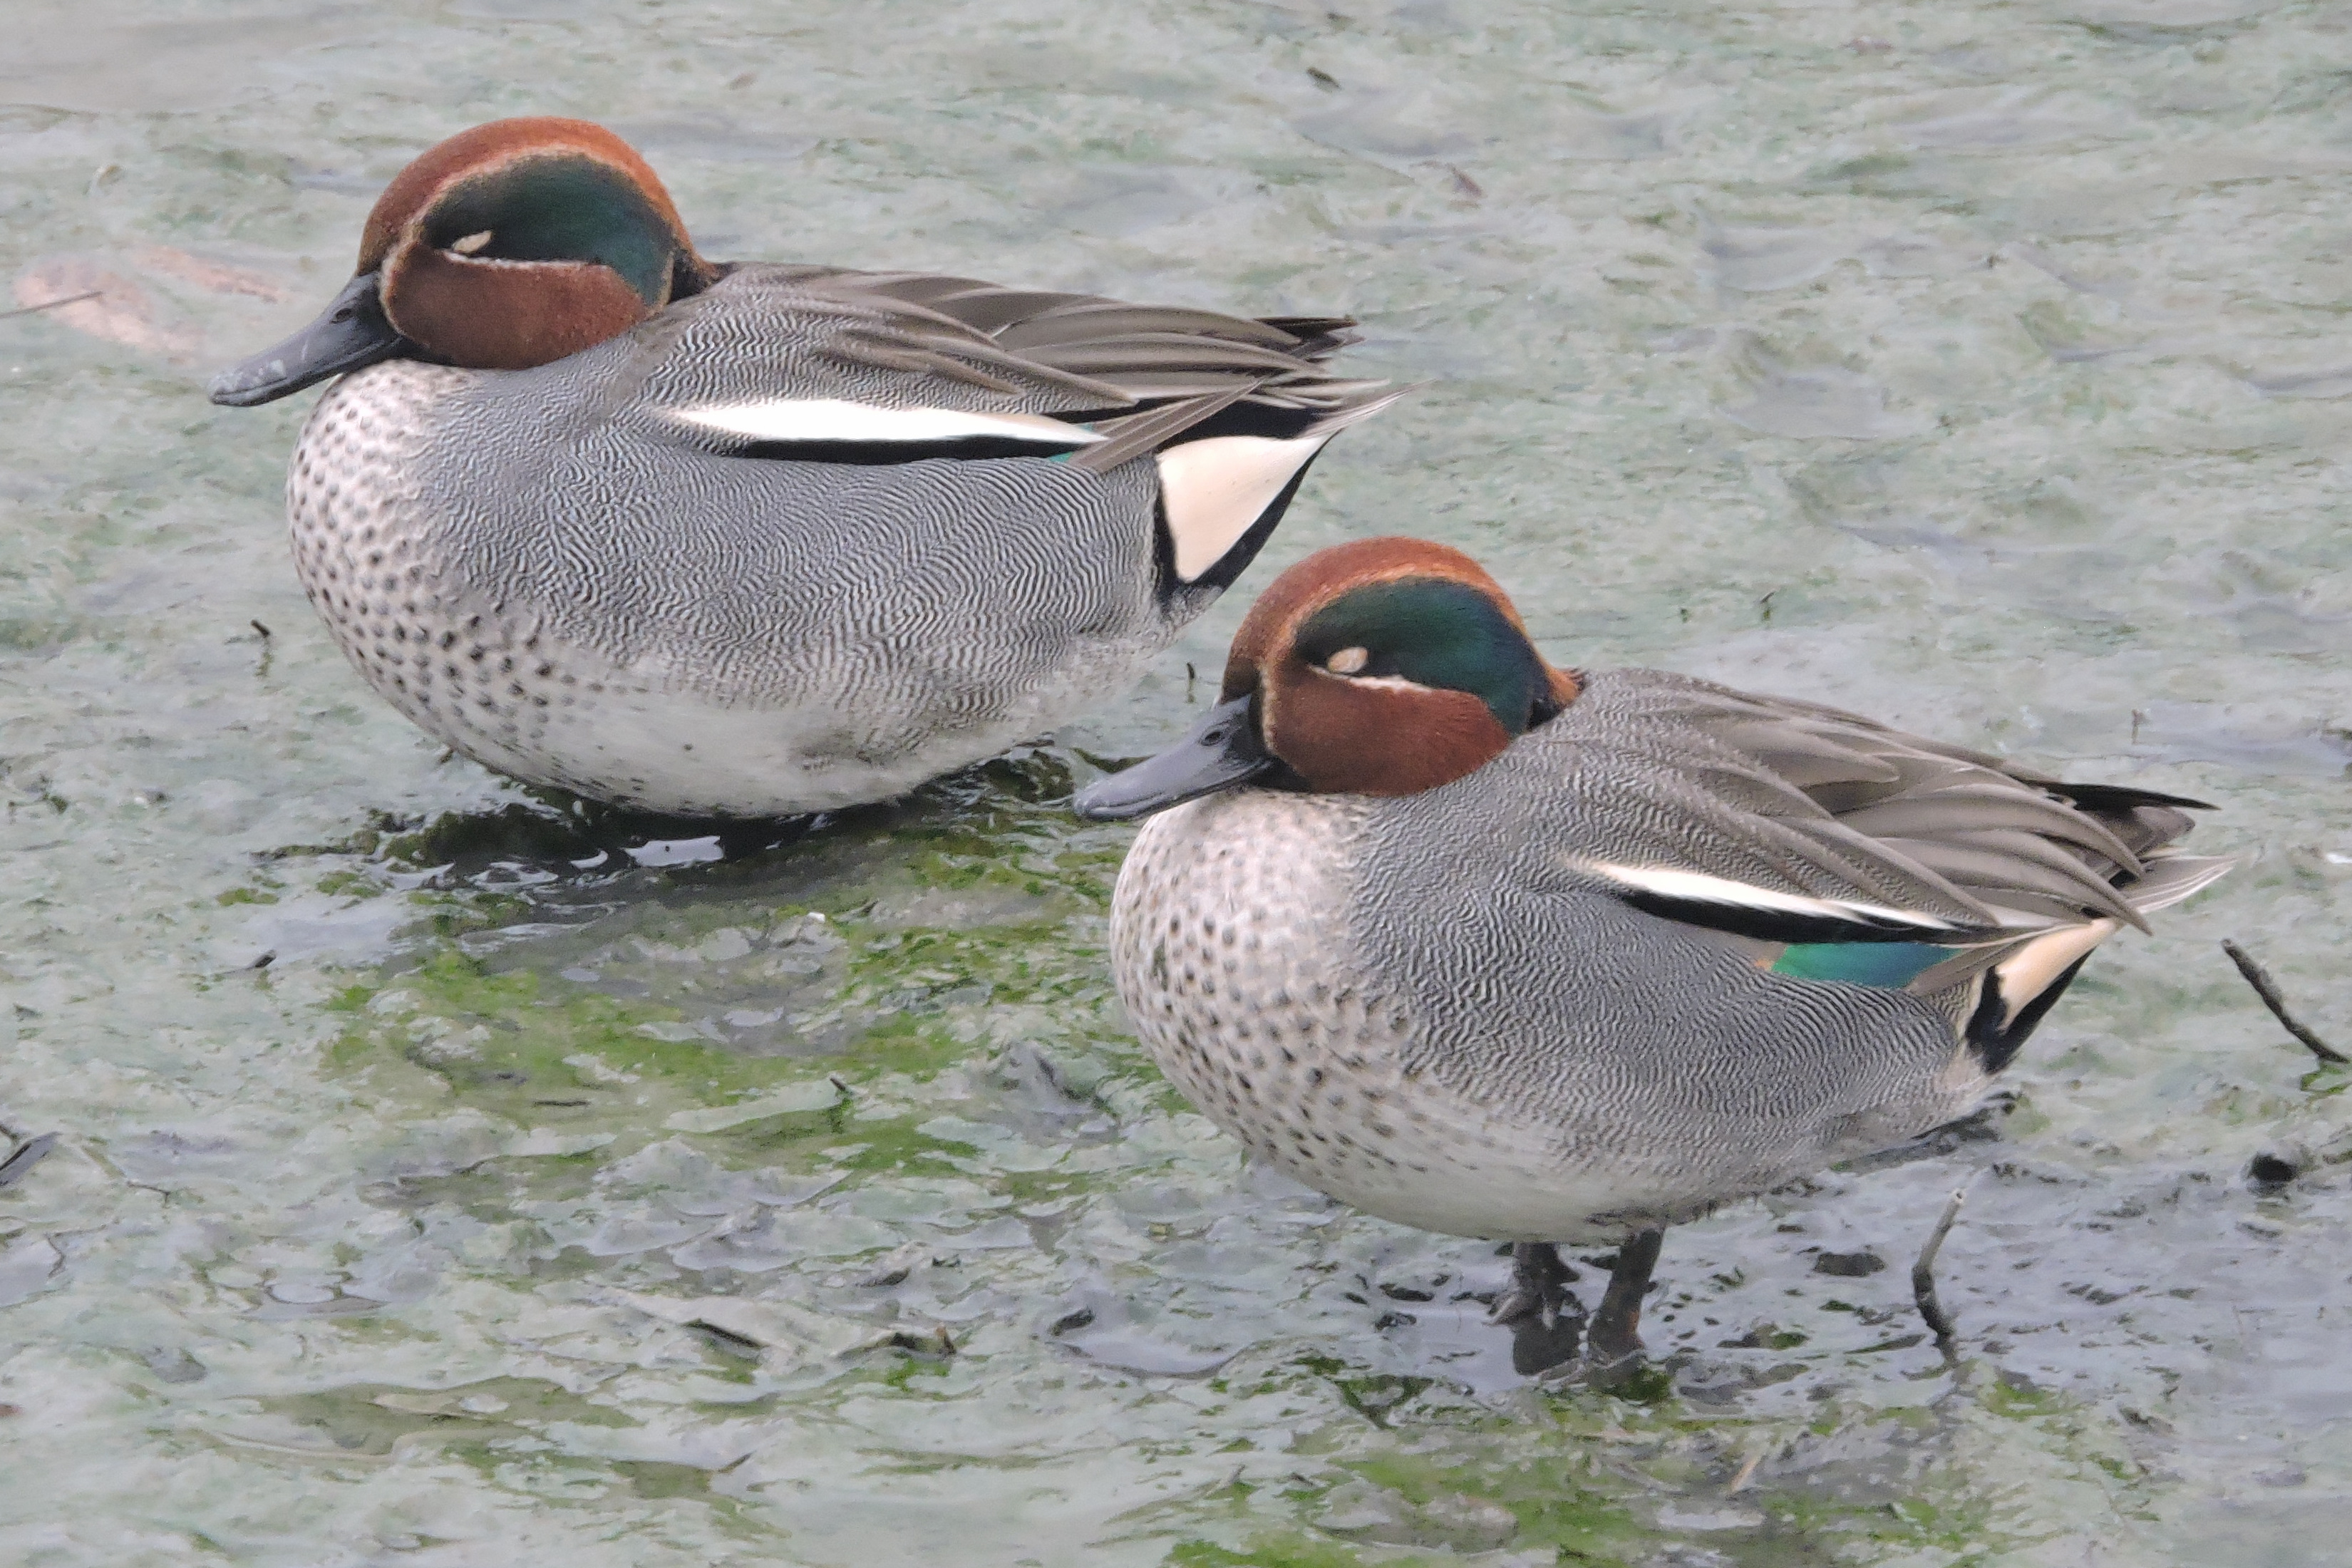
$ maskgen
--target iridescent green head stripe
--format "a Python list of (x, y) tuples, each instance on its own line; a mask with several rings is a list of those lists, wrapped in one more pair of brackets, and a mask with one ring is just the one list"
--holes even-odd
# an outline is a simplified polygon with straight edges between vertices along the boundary
[(423, 216), (423, 239), (436, 249), (448, 250), (486, 234), (464, 254), (477, 260), (594, 262), (615, 271), (651, 310), (669, 300), (677, 241), (670, 217), (625, 170), (567, 149), (530, 153), (451, 182)]
[(1295, 646), (1309, 664), (1325, 665), (1351, 649), (1362, 649), (1366, 661), (1350, 672), (1367, 679), (1396, 678), (1433, 689), (1462, 691), (1479, 698), (1509, 735), (1521, 734), (1552, 707), (1551, 674), (1517, 626), (1490, 595), (1465, 583), (1435, 577), (1402, 577), (1349, 589), (1310, 616), (1298, 628)]
[[(384, 267), (402, 245), (420, 240), (440, 249), (488, 232), (493, 246), (480, 253), (504, 259), (601, 261), (625, 276), (640, 294), (653, 282), (642, 257), (667, 245), (698, 289), (710, 280), (658, 175), (625, 142), (594, 122), (556, 117), (530, 117), (489, 121), (458, 132), (422, 153), (392, 180), (371, 210), (362, 237), (355, 272), (364, 274)], [(502, 236), (501, 225), (520, 232)]]

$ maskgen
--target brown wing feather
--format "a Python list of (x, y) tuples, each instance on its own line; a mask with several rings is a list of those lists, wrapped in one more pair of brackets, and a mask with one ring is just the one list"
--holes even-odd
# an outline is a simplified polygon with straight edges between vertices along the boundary
[(952, 276), (794, 268), (794, 280), (816, 292), (887, 307), (919, 339), (926, 334), (914, 321), (927, 318), (935, 329), (952, 326), (1009, 357), (1094, 389), (1113, 388), (1128, 404), (1210, 396), (1239, 386), (1244, 401), (1318, 416), (1359, 416), (1392, 394), (1384, 383), (1334, 377), (1319, 363), (1353, 340), (1348, 318), (1244, 318), (1191, 307), (1145, 305), (1075, 293), (1010, 288)]
[(1756, 696), (1677, 675), (1639, 670), (1606, 672), (1538, 734), (1590, 760), (1577, 764), (1640, 778), (1639, 803), (1607, 822), (1607, 834), (1652, 863), (1819, 899), (1867, 902), (1975, 927), (1985, 935), (2107, 918), (2144, 926), (2141, 908), (2206, 872), (2155, 872), (2190, 822), (2179, 798), (2114, 785), (2073, 786), (1991, 755), (1921, 738), (1823, 705)]

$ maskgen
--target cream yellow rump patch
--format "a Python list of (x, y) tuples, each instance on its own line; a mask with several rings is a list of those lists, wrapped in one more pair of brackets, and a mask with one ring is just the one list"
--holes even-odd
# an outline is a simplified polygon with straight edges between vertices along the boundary
[(1329, 432), (1285, 439), (1244, 436), (1217, 437), (1169, 447), (1157, 455), (1162, 501), (1178, 577), (1192, 583), (1213, 567), (1264, 514), (1289, 482), (1329, 438)]

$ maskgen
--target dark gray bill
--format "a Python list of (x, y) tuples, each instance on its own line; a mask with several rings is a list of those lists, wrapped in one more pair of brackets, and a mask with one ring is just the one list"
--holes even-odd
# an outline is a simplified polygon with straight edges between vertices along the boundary
[(1252, 698), (1245, 696), (1219, 704), (1181, 742), (1153, 757), (1091, 784), (1077, 794), (1072, 805), (1077, 815), (1091, 820), (1120, 820), (1139, 816), (1245, 783), (1283, 766), (1264, 746), (1251, 717)]
[(289, 395), (326, 378), (416, 351), (389, 322), (382, 303), (377, 272), (355, 276), (315, 321), (286, 340), (215, 377), (210, 387), (210, 400), (218, 405), (249, 407)]

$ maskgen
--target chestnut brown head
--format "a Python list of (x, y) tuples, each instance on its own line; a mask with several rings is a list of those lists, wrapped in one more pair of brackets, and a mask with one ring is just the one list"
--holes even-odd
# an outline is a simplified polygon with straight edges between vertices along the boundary
[(696, 253), (668, 195), (652, 169), (617, 136), (588, 121), (540, 117), (493, 121), (464, 132), (431, 148), (402, 171), (381, 195), (364, 226), (356, 275), (320, 319), (302, 331), (215, 380), (213, 400), (242, 405), (274, 400), (326, 377), (386, 358), (417, 357), (474, 369), (516, 370), (552, 363), (627, 331), (676, 300), (709, 286), (717, 272)]
[(1231, 646), (1219, 704), (1195, 732), (1169, 752), (1092, 786), (1076, 802), (1081, 814), (1100, 817), (1136, 816), (1252, 780), (1317, 791), (1397, 796), (1435, 787), (1475, 772), (1578, 696), (1578, 682), (1538, 655), (1507, 595), (1476, 563), (1457, 551), (1423, 541), (1391, 538), (1359, 542), (1318, 552), (1283, 574), (1252, 608)]

